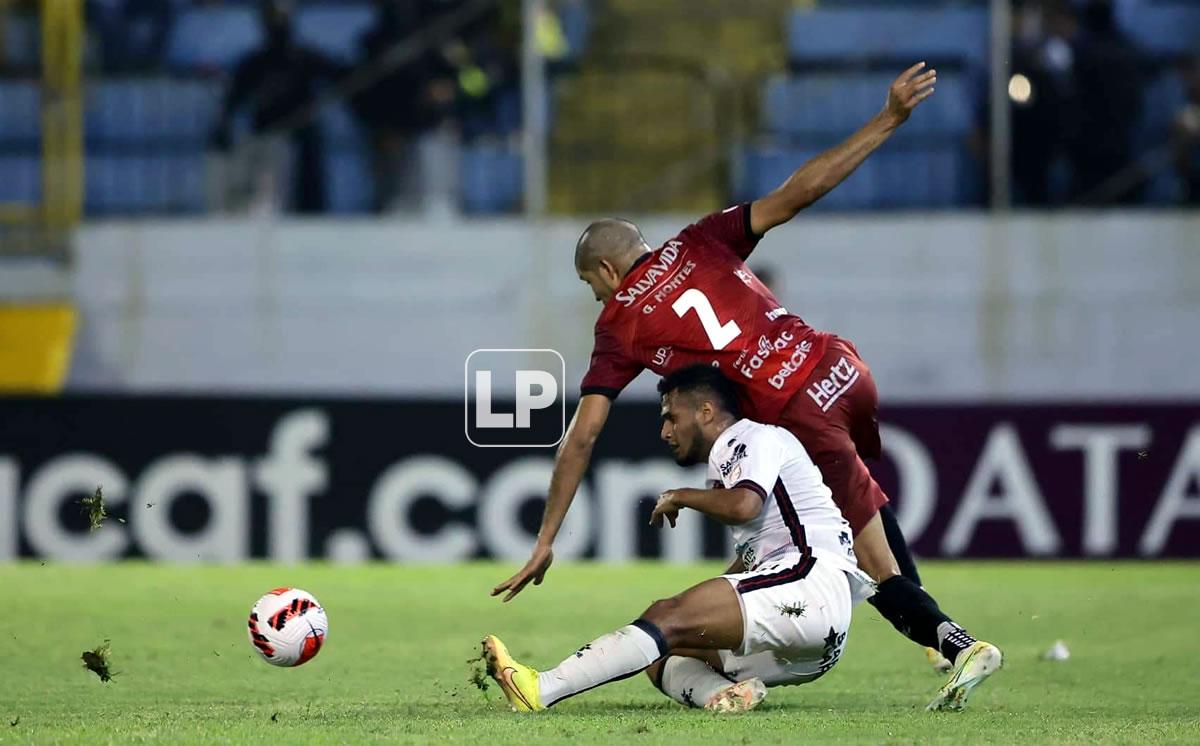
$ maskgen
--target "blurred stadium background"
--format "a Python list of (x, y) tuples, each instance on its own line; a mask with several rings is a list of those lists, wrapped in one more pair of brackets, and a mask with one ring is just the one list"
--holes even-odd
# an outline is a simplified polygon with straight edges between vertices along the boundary
[[(315, 558), (432, 561), (485, 557), (523, 559), (532, 539), (553, 453), (473, 448), (461, 433), (464, 361), (475, 348), (553, 348), (565, 356), (567, 399), (576, 396), (598, 308), (572, 269), (573, 242), (591, 217), (614, 213), (637, 218), (655, 246), (704, 213), (766, 193), (805, 159), (846, 136), (880, 108), (891, 77), (918, 59), (939, 69), (938, 92), (888, 144), (835, 192), (763, 244), (751, 262), (793, 312), (855, 341), (880, 382), (887, 457), (876, 466), (920, 555), (955, 557), (1197, 557), (1200, 548), (1200, 4), (1189, 0), (1058, 1), (793, 0), (320, 0), (261, 4), (247, 0), (6, 0), (0, 3), (0, 433), (0, 556), (92, 561), (139, 555), (174, 561)], [(558, 551), (561, 558), (663, 556), (680, 562), (725, 553), (721, 531), (695, 523), (664, 538), (640, 526), (649, 497), (686, 479), (659, 448), (652, 382), (647, 374), (622, 399)], [(89, 533), (74, 501), (103, 484), (115, 521)]]
[[(0, 0), (0, 581), (8, 622), (0, 639), (0, 742), (557, 743), (797, 742), (942, 743), (1187, 743), (1199, 741), (1197, 645), (1200, 533), (1200, 2), (1193, 0), (389, 0)], [(552, 448), (475, 448), (464, 420), (466, 378), (479, 348), (543, 348), (562, 353), (566, 415), (575, 404), (599, 308), (573, 270), (574, 241), (592, 218), (615, 214), (636, 219), (655, 247), (704, 214), (760, 195), (879, 111), (890, 79), (920, 59), (939, 69), (938, 93), (844, 185), (762, 242), (749, 263), (795, 314), (852, 340), (876, 373), (885, 453), (871, 468), (893, 500), (927, 584), (955, 618), (1004, 649), (1006, 667), (961, 716), (933, 717), (921, 709), (940, 680), (869, 605), (859, 606), (846, 656), (818, 685), (779, 690), (749, 719), (704, 718), (668, 702), (639, 676), (560, 706), (548, 718), (510, 718), (493, 690), (481, 698), (463, 665), (485, 631), (503, 635), (518, 656), (540, 666), (661, 597), (718, 572), (730, 552), (725, 531), (686, 512), (673, 532), (646, 526), (654, 495), (702, 478), (673, 464), (659, 441), (654, 379), (645, 373), (619, 399), (561, 534), (547, 583), (504, 606), (486, 594), (529, 555), (554, 460)], [(245, 639), (245, 615), (256, 597), (277, 585), (303, 586), (327, 605), (331, 639), (316, 662), (288, 671), (261, 664)], [(110, 642), (116, 679), (105, 685), (82, 668), (78, 653)], [(80, 504), (100, 485), (108, 513), (94, 531)], [(510, 358), (511, 367), (545, 367), (545, 352)], [(507, 398), (510, 369), (496, 369), (497, 400)]]

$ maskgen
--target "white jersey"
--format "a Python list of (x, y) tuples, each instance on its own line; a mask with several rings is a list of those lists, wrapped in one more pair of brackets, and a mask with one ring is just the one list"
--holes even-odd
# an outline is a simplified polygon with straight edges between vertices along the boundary
[(857, 568), (850, 528), (833, 501), (830, 489), (825, 485), (821, 474), (799, 441), (784, 428), (742, 419), (721, 433), (710, 452), (707, 475), (712, 487), (751, 489), (763, 499), (763, 509), (755, 518), (744, 524), (731, 527), (739, 556), (747, 570), (797, 549), (803, 557), (820, 556), (851, 572)]

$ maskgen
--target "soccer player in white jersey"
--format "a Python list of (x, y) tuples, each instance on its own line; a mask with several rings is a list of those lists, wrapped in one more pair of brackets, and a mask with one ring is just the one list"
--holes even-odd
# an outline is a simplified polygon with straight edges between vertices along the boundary
[(714, 367), (700, 364), (678, 370), (661, 380), (663, 436), (681, 465), (708, 462), (709, 489), (675, 489), (662, 494), (652, 514), (652, 524), (674, 523), (681, 509), (695, 509), (731, 527), (738, 553), (726, 575), (705, 581), (672, 598), (654, 602), (634, 622), (585, 645), (551, 670), (539, 672), (514, 660), (500, 640), (490, 635), (482, 643), (489, 670), (516, 711), (540, 710), (592, 688), (645, 671), (660, 690), (681, 704), (723, 712), (749, 711), (765, 697), (767, 687), (812, 682), (834, 666), (844, 650), (853, 605), (873, 593), (872, 580), (857, 568), (850, 531), (819, 471), (796, 438), (785, 429), (738, 418), (735, 388)]

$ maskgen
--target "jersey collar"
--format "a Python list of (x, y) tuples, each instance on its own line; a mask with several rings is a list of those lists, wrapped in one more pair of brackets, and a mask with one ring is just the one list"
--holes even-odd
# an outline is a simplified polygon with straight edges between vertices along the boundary
[(714, 448), (721, 445), (727, 438), (738, 436), (745, 425), (751, 421), (746, 418), (742, 418), (737, 420), (731, 425), (721, 432), (717, 437), (714, 444)]
[(655, 252), (652, 250), (645, 252), (636, 259), (631, 265), (619, 287), (624, 287), (629, 280), (635, 269), (650, 259)]
[(616, 295), (628, 286), (634, 282), (635, 271), (643, 264), (651, 259), (657, 250), (643, 252), (631, 265), (610, 298), (605, 303), (602, 310), (602, 314), (612, 308), (619, 307), (615, 301)]

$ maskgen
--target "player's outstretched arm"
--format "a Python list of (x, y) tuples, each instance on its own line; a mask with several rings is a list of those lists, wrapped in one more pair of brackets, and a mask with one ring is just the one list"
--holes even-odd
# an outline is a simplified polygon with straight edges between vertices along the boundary
[(519, 572), (493, 589), (490, 595), (495, 596), (507, 591), (503, 601), (507, 602), (517, 595), (531, 581), (536, 585), (540, 585), (553, 560), (552, 546), (589, 464), (594, 444), (605, 424), (611, 407), (611, 400), (604, 395), (592, 394), (583, 396), (557, 453), (539, 535), (530, 559)]
[(759, 515), (763, 506), (763, 499), (752, 490), (742, 487), (735, 487), (730, 489), (714, 489), (704, 490), (688, 488), (667, 491), (661, 494), (652, 513), (650, 525), (661, 526), (665, 517), (672, 528), (675, 527), (679, 509), (690, 508), (703, 513), (726, 525), (741, 525), (750, 521)]
[(919, 103), (933, 93), (936, 82), (936, 70), (924, 71), (925, 63), (921, 62), (908, 69), (895, 80), (889, 89), (885, 108), (845, 141), (808, 161), (790, 176), (786, 182), (774, 191), (753, 203), (751, 207), (751, 227), (756, 235), (762, 235), (772, 228), (789, 221), (802, 210), (814, 203), (843, 181), (901, 125), (905, 122)]

